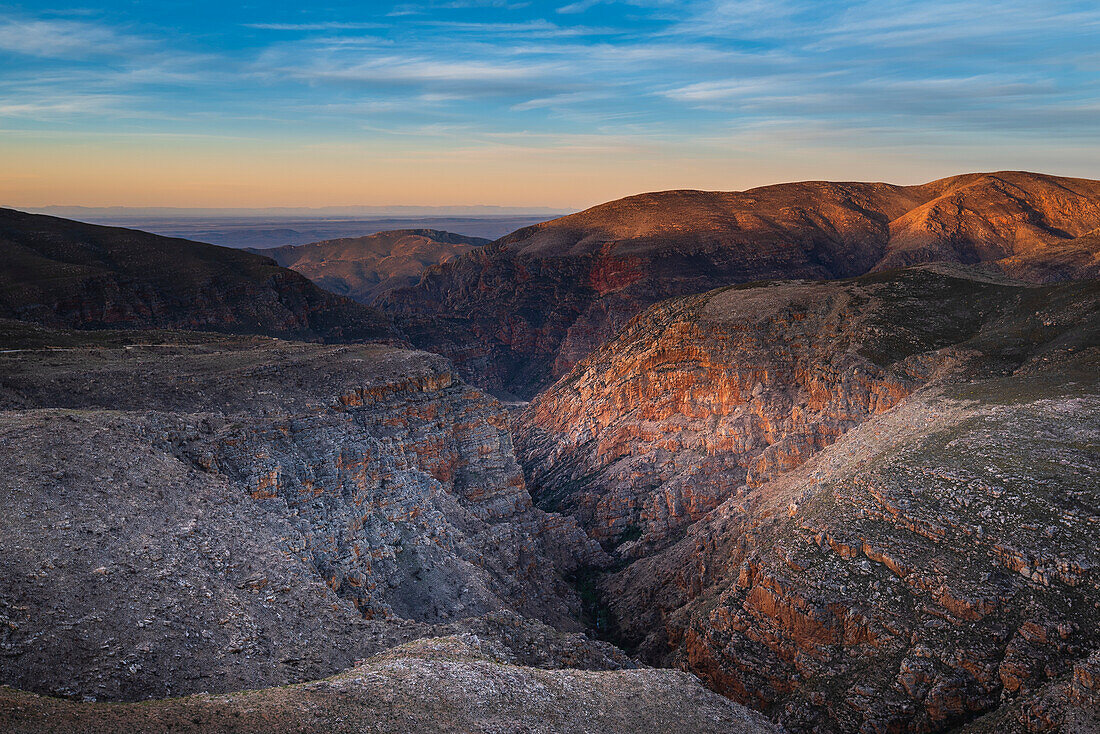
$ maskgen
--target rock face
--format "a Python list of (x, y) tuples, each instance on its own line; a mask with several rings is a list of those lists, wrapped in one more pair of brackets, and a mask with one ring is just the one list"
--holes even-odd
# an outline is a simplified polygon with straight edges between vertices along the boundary
[[(1094, 282), (1029, 287), (943, 265), (884, 273), (835, 283), (783, 283), (733, 287), (659, 304), (644, 313), (535, 401), (516, 420), (517, 446), (537, 504), (573, 515), (616, 558), (617, 567), (589, 580), (599, 593), (603, 631), (645, 659), (691, 670), (719, 692), (763, 711), (792, 731), (943, 731), (1005, 706), (1035, 712), (1049, 690), (1070, 675), (1091, 687), (1088, 656), (1100, 646), (1100, 554), (1095, 543), (1100, 504), (1094, 448), (1100, 437), (1100, 287)], [(1074, 712), (1073, 706), (1046, 706), (1052, 720)]]
[(415, 287), (396, 290), (382, 298), (379, 305), (397, 316), (402, 329), (416, 345), (451, 357), (465, 378), (489, 390), (528, 398), (565, 373), (644, 308), (662, 299), (705, 291), (728, 284), (774, 278), (830, 279), (936, 260), (966, 263), (1009, 261), (1013, 273), (1044, 278), (1084, 277), (1095, 272), (1096, 239), (1076, 240), (1082, 250), (1063, 255), (1068, 243), (1100, 227), (1100, 182), (1016, 172), (959, 176), (909, 188), (884, 184), (811, 182), (764, 187), (743, 192), (672, 191), (634, 196), (522, 230), (428, 272)]
[[(435, 625), (507, 611), (575, 630), (579, 600), (562, 578), (581, 565), (602, 564), (603, 553), (570, 519), (534, 510), (512, 451), (502, 409), (496, 401), (458, 381), (440, 357), (381, 346), (329, 346), (209, 337), (194, 344), (22, 351), (0, 355), (0, 441), (6, 461), (0, 472), (0, 496), (7, 511), (0, 521), (2, 647), (0, 681), (41, 693), (128, 699), (273, 685), (331, 674), (390, 644), (430, 633)], [(616, 661), (615, 655), (580, 653), (573, 660)]]
[(607, 546), (629, 540), (658, 545), (684, 525), (695, 521), (738, 492), (750, 489), (795, 466), (871, 415), (890, 409), (946, 362), (935, 350), (969, 336), (979, 323), (981, 304), (996, 296), (996, 285), (946, 277), (931, 271), (915, 271), (898, 278), (869, 278), (844, 284), (788, 282), (758, 287), (737, 287), (669, 301), (650, 308), (531, 404), (516, 422), (517, 443), (537, 502), (578, 517), (591, 534)]
[(87, 329), (119, 328), (132, 329), (165, 328), (260, 334), (314, 341), (349, 342), (396, 338), (386, 317), (376, 311), (322, 290), (297, 273), (277, 266), (271, 260), (242, 251), (119, 228), (97, 226), (10, 210), (0, 210), (0, 317), (38, 322), (56, 327)]
[(330, 240), (301, 245), (248, 251), (275, 259), (279, 265), (295, 270), (326, 290), (349, 297), (361, 303), (369, 304), (380, 294), (392, 288), (415, 285), (427, 267), (448, 262), (489, 242), (489, 240), (430, 229), (387, 231), (361, 237)]
[(416, 641), (372, 658), (329, 680), (226, 696), (201, 695), (163, 701), (120, 705), (82, 704), (46, 699), (0, 687), (0, 725), (8, 732), (84, 731), (201, 732), (283, 731), (411, 734), (521, 731), (542, 734), (561, 732), (632, 734), (639, 731), (729, 734), (764, 734), (780, 730), (762, 717), (700, 687), (692, 677), (674, 671), (649, 669), (593, 672), (528, 668), (506, 650), (472, 634)]
[(1089, 734), (1100, 730), (1100, 688), (1096, 687), (1097, 672), (1100, 667), (1100, 649), (1088, 658), (1075, 663), (1071, 673), (1064, 673), (1037, 689), (972, 722), (960, 730), (966, 734), (990, 734), (1036, 732), (1058, 732), (1062, 734)]
[[(1098, 404), (1082, 394), (1076, 380), (1096, 371), (1096, 357), (1067, 383), (1019, 395), (1019, 383), (934, 395), (864, 424), (788, 478), (720, 508), (668, 551), (634, 565), (608, 585), (607, 595), (627, 634), (656, 656), (701, 674), (712, 688), (767, 712), (791, 730), (945, 730), (1002, 705), (1032, 708), (1050, 680), (1065, 676), (1096, 648), (1098, 617), (1095, 475), (1079, 440), (1095, 442)], [(637, 625), (634, 603), (655, 597), (668, 622)], [(1038, 726), (1024, 722), (1023, 731), (1057, 730), (1056, 722)], [(965, 402), (975, 397), (990, 402), (974, 410)], [(1067, 415), (1078, 428), (1067, 431)]]

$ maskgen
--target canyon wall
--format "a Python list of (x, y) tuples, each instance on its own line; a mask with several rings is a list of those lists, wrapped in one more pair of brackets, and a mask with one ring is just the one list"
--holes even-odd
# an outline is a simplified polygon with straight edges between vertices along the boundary
[[(5, 454), (14, 457), (0, 472), (7, 515), (3, 519), (5, 585), (0, 606), (6, 621), (0, 670), (4, 682), (39, 692), (105, 698), (133, 698), (270, 685), (330, 675), (378, 649), (465, 620), (502, 612), (576, 631), (579, 601), (562, 577), (582, 565), (603, 564), (603, 552), (571, 520), (534, 509), (512, 452), (503, 410), (496, 401), (458, 381), (440, 357), (381, 346), (331, 347), (258, 339), (210, 339), (202, 343), (14, 352), (3, 354), (0, 387)], [(630, 665), (625, 658), (580, 640), (564, 658), (580, 666)]]
[(1094, 282), (1045, 287), (1024, 286), (957, 267), (931, 266), (830, 283), (782, 283), (732, 287), (653, 306), (529, 405), (516, 421), (517, 445), (537, 505), (574, 515), (616, 560), (614, 566), (589, 581), (599, 591), (600, 631), (648, 661), (676, 665), (699, 674), (713, 689), (767, 713), (792, 731), (942, 731), (1014, 705), (1017, 730), (1043, 731), (1088, 711), (1098, 693), (1085, 672), (1096, 640), (1100, 558), (1093, 542), (1100, 497), (1090, 450), (1097, 440), (1098, 290)]
[(951, 346), (969, 338), (980, 326), (985, 304), (1014, 289), (931, 270), (915, 270), (898, 277), (871, 277), (840, 283), (791, 283), (733, 287), (657, 304), (632, 321), (621, 333), (535, 399), (515, 422), (518, 447), (535, 501), (577, 517), (592, 535), (606, 545), (629, 542), (635, 551), (658, 545), (735, 494), (749, 490), (798, 465), (852, 427), (892, 407), (952, 361)]

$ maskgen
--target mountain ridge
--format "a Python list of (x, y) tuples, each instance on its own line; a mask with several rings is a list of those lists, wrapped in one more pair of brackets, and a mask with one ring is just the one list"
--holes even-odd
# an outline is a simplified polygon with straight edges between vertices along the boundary
[(870, 183), (797, 182), (734, 192), (665, 191), (632, 196), (520, 230), (449, 263), (430, 267), (415, 286), (397, 289), (379, 299), (378, 305), (393, 315), (414, 344), (452, 357), (466, 378), (487, 389), (527, 398), (566, 372), (597, 345), (611, 338), (632, 316), (651, 303), (732, 283), (785, 278), (833, 279), (936, 260), (997, 266), (1001, 260), (1018, 275), (1056, 279), (1094, 277), (1100, 272), (1089, 258), (1098, 246), (1088, 237), (1077, 244), (1082, 251), (1057, 267), (1043, 268), (1044, 253), (1100, 227), (1100, 181), (1008, 171), (956, 176), (916, 186)]
[(0, 255), (6, 263), (0, 275), (0, 316), (70, 328), (167, 328), (261, 334), (310, 340), (357, 341), (398, 338), (387, 318), (379, 312), (322, 290), (298, 273), (277, 266), (272, 260), (236, 249), (151, 234), (137, 230), (91, 225), (64, 219), (0, 209)]

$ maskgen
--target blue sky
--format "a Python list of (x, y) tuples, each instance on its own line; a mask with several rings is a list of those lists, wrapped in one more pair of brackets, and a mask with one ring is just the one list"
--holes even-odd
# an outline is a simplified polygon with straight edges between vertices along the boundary
[(0, 175), (0, 200), (15, 204), (321, 205), (326, 204), (518, 204), (574, 207), (651, 188), (737, 188), (797, 178), (882, 179), (908, 183), (967, 170), (1017, 168), (1100, 177), (1100, 4), (1094, 2), (917, 2), (816, 3), (792, 1), (667, 0), (451, 0), (439, 2), (307, 4), (183, 2), (29, 3), (0, 6), (0, 150), (10, 164)]

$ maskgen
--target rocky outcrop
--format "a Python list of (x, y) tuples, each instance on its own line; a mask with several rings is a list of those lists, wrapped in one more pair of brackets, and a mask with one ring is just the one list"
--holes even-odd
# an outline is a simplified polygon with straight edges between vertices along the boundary
[(567, 372), (647, 306), (667, 298), (703, 292), (729, 284), (769, 279), (853, 277), (870, 271), (938, 260), (968, 263), (1010, 261), (1006, 267), (1015, 274), (1046, 279), (1088, 277), (1094, 270), (1095, 240), (1077, 240), (1077, 254), (1063, 254), (1068, 243), (1100, 226), (1100, 182), (1017, 172), (964, 175), (909, 188), (884, 184), (811, 182), (764, 187), (743, 192), (672, 191), (634, 196), (521, 230), (486, 247), (428, 271), (415, 287), (395, 290), (379, 301), (416, 345), (451, 357), (466, 380), (499, 393), (529, 398)]
[(1072, 673), (1065, 673), (1036, 688), (1032, 688), (989, 714), (981, 717), (960, 730), (965, 734), (1037, 734), (1043, 732), (1057, 732), (1061, 734), (1088, 734), (1100, 730), (1100, 694), (1093, 683), (1097, 666), (1100, 661), (1100, 651), (1074, 664)]
[(961, 269), (936, 265), (827, 284), (785, 283), (728, 288), (653, 306), (536, 400), (517, 419), (517, 445), (537, 503), (573, 514), (615, 557), (619, 567), (591, 580), (602, 608), (602, 631), (649, 661), (680, 666), (701, 676), (711, 688), (769, 714), (792, 731), (943, 731), (1024, 701), (1066, 675), (1088, 681), (1087, 656), (1096, 648), (1100, 586), (1094, 537), (1100, 497), (1089, 447), (1097, 440), (1098, 293), (1096, 282), (1028, 288)]
[(489, 242), (485, 239), (429, 229), (384, 231), (361, 237), (336, 239), (301, 245), (247, 250), (274, 259), (278, 264), (300, 273), (326, 290), (349, 297), (361, 303), (369, 304), (380, 294), (393, 288), (415, 285), (424, 270), (431, 266), (448, 262)]
[(874, 277), (839, 283), (788, 283), (730, 288), (657, 304), (632, 321), (621, 333), (534, 400), (515, 422), (517, 446), (528, 475), (528, 484), (539, 505), (577, 517), (592, 536), (608, 547), (623, 545), (623, 553), (634, 554), (656, 547), (730, 498), (797, 466), (851, 428), (896, 404), (956, 358), (950, 347), (972, 336), (996, 309), (990, 303), (1007, 298), (1018, 289), (933, 270), (913, 270), (896, 276)]
[[(498, 402), (458, 381), (440, 357), (381, 346), (331, 346), (210, 338), (196, 343), (9, 352), (0, 357), (0, 443), (9, 459), (0, 471), (0, 492), (9, 511), (0, 521), (3, 631), (2, 682), (43, 693), (125, 699), (273, 685), (328, 675), (388, 645), (435, 631), (501, 610), (576, 630), (579, 601), (562, 577), (579, 567), (602, 563), (602, 551), (570, 520), (532, 508)], [(621, 654), (587, 652), (579, 641), (571, 654), (574, 665), (628, 666)], [(535, 636), (499, 633), (517, 648), (552, 647)]]
[(754, 734), (780, 731), (766, 719), (700, 687), (693, 677), (675, 671), (646, 669), (592, 672), (572, 670), (547, 670), (521, 666), (515, 656), (479, 636), (467, 634), (416, 641), (372, 658), (333, 678), (299, 685), (223, 696), (200, 695), (164, 701), (117, 705), (63, 702), (0, 688), (0, 726), (11, 732), (79, 731), (206, 732), (304, 731), (309, 732), (383, 732), (394, 734), (520, 731), (536, 733), (572, 732), (632, 734), (639, 731), (732, 734)]
[(348, 342), (397, 339), (387, 318), (374, 310), (322, 290), (295, 272), (276, 266), (272, 260), (238, 250), (134, 231), (0, 209), (0, 257), (5, 265), (0, 272), (0, 317), (78, 329), (180, 329), (277, 336), (312, 341)]
[(459, 382), (440, 358), (418, 355), (424, 361), (383, 380), (375, 378), (335, 395), (327, 409), (308, 414), (223, 426), (206, 436), (199, 432), (171, 437), (192, 460), (211, 471), (227, 473), (261, 503), (271, 503), (297, 516), (314, 567), (339, 595), (352, 600), (365, 616), (393, 616), (430, 622), (479, 615), (504, 607), (561, 626), (575, 626), (570, 590), (559, 577), (600, 556), (573, 522), (534, 510), (513, 454), (503, 412), (497, 401)]
[(338, 671), (368, 653), (416, 636), (415, 627), (370, 623), (323, 582), (303, 552), (303, 538), (286, 518), (263, 510), (238, 487), (150, 444), (150, 437), (165, 427), (130, 413), (43, 410), (2, 413), (0, 429), (6, 464), (0, 472), (0, 495), (4, 502), (2, 572), (5, 580), (0, 595), (0, 675), (5, 684), (46, 694), (107, 699), (134, 699), (209, 690), (224, 691), (319, 677)]
[[(1027, 396), (1002, 382), (949, 394), (926, 394), (855, 429), (802, 468), (719, 508), (667, 551), (634, 564), (607, 582), (606, 595), (623, 633), (649, 655), (697, 672), (712, 688), (765, 711), (792, 731), (941, 731), (1016, 702), (1037, 699), (1045, 685), (1073, 671), (1096, 643), (1099, 558), (1089, 539), (1094, 532), (1095, 485), (1080, 445), (1099, 406), (1074, 384), (1044, 385)], [(643, 599), (657, 600), (645, 622), (639, 622), (636, 606)], [(1040, 475), (1012, 471), (1022, 461), (1044, 467)], [(966, 403), (987, 390), (998, 390), (989, 404)], [(1066, 412), (1074, 415), (1076, 429), (1065, 430)], [(1073, 381), (1086, 374), (1081, 365), (1072, 369)], [(1065, 705), (1069, 694), (1054, 694)]]

